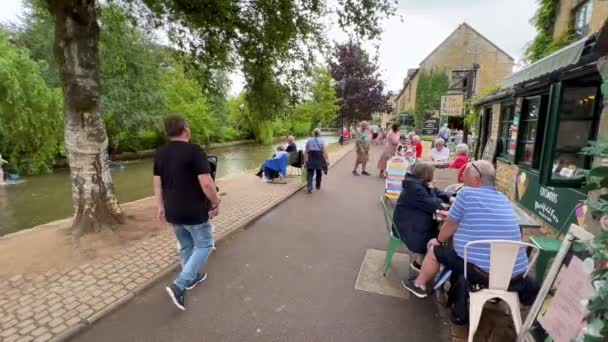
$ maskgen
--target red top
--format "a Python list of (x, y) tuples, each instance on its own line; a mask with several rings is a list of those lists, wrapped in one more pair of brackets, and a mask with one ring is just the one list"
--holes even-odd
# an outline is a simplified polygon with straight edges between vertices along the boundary
[(342, 136), (345, 138), (349, 138), (350, 137), (350, 133), (348, 129), (344, 128), (342, 132)]
[(454, 160), (448, 167), (448, 168), (459, 169), (458, 176), (458, 182), (461, 183), (463, 182), (463, 178), (465, 169), (465, 167), (469, 162), (470, 161), (468, 156), (464, 155), (458, 155)]
[(422, 157), (423, 147), (422, 143), (420, 141), (415, 144), (416, 155), (415, 153), (417, 159)]

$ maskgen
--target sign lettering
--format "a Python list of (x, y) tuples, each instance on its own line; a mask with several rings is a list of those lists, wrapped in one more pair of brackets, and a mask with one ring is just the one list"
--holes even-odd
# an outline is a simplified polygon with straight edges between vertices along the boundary
[(572, 222), (584, 227), (587, 211), (587, 207), (581, 204), (586, 198), (584, 194), (569, 188), (562, 188), (544, 187), (539, 184), (539, 178), (536, 173), (520, 170), (515, 180), (516, 196), (516, 200), (524, 207), (532, 212), (548, 225), (558, 230), (566, 229)]
[(464, 109), (464, 95), (446, 95), (441, 97), (441, 105), (440, 116), (462, 116)]

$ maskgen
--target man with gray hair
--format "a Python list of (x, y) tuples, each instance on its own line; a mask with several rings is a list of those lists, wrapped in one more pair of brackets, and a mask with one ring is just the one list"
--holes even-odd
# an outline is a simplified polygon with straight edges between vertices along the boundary
[[(427, 285), (435, 279), (441, 264), (452, 271), (454, 275), (464, 275), (464, 247), (468, 242), (480, 240), (496, 240), (523, 241), (518, 221), (511, 204), (505, 195), (497, 191), (495, 187), (495, 171), (493, 166), (490, 162), (481, 160), (469, 163), (466, 167), (464, 177), (464, 187), (459, 192), (454, 203), (448, 213), (441, 212), (445, 219), (438, 236), (430, 241), (427, 247), (428, 253), (424, 259), (420, 273), (415, 280), (403, 280), (403, 286), (417, 297), (424, 298), (428, 296)], [(487, 285), (490, 262), (490, 245), (486, 245), (478, 247), (470, 247), (467, 268), (468, 280), (474, 283)], [(528, 261), (524, 250), (520, 249), (515, 264), (512, 279), (517, 281), (522, 280), (522, 276), (528, 267)], [(447, 243), (453, 239), (453, 246)]]

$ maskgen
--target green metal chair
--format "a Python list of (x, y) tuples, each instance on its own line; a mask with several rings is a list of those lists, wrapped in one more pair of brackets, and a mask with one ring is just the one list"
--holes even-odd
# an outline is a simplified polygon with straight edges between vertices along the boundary
[(390, 268), (393, 256), (397, 249), (402, 245), (404, 245), (403, 241), (400, 238), (393, 221), (394, 208), (392, 206), (391, 200), (386, 197), (384, 193), (379, 197), (383, 208), (385, 221), (389, 234), (389, 240), (384, 266), (384, 274), (385, 278)]

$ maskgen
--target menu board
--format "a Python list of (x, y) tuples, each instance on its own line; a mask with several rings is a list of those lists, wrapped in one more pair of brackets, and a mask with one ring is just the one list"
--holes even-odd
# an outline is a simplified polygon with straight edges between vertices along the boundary
[(543, 284), (540, 292), (531, 310), (517, 341), (536, 342), (570, 342), (582, 338), (583, 330), (585, 324), (584, 320), (587, 313), (586, 302), (592, 294), (591, 274), (594, 269), (594, 264), (591, 255), (581, 240), (590, 240), (593, 236), (580, 227), (572, 225), (568, 234), (562, 243), (560, 251), (556, 257), (554, 263)]
[(429, 119), (424, 121), (423, 125), (422, 134), (425, 135), (437, 135), (439, 131), (439, 119), (435, 118), (431, 119)]

